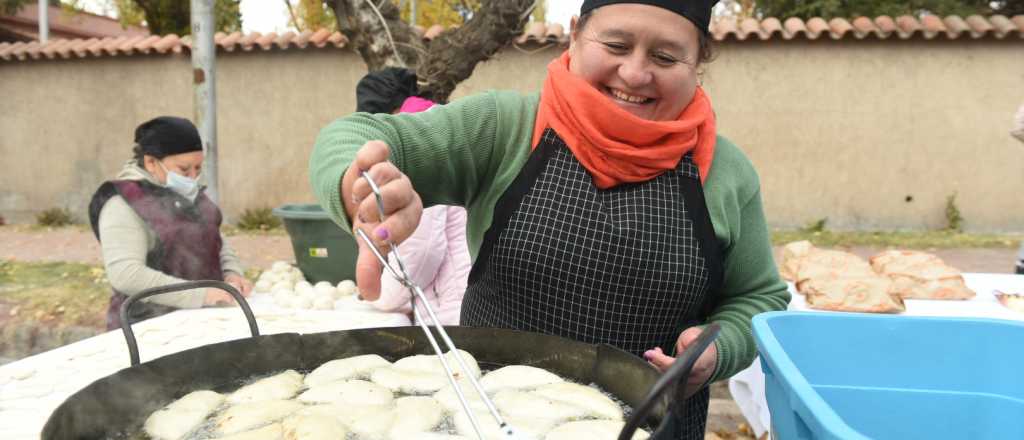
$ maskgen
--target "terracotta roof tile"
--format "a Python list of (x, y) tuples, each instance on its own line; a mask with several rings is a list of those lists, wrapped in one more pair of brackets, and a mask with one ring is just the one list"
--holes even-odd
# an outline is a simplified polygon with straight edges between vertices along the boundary
[[(1010, 18), (999, 15), (984, 17), (975, 15), (964, 18), (953, 15), (943, 18), (928, 15), (919, 19), (911, 16), (846, 19), (838, 18), (827, 21), (819, 17), (809, 19), (789, 18), (782, 21), (776, 18), (737, 20), (733, 18), (719, 19), (712, 23), (710, 31), (714, 40), (791, 40), (796, 39), (815, 40), (827, 37), (832, 40), (875, 38), (882, 40), (915, 38), (934, 39), (941, 34), (946, 37), (938, 40), (994, 38), (1024, 38), (1024, 14)], [(173, 35), (67, 40), (55, 39), (42, 46), (38, 42), (20, 43), (0, 43), (0, 61), (14, 61), (59, 58), (63, 59), (144, 54), (180, 53), (191, 49), (191, 38)], [(215, 44), (222, 51), (283, 50), (322, 48), (345, 48), (349, 42), (341, 33), (319, 30), (315, 32), (268, 34), (216, 33)], [(565, 44), (568, 40), (568, 32), (561, 24), (529, 23), (517, 40), (516, 44)], [(418, 27), (414, 29), (427, 40), (437, 37), (446, 29), (436, 25), (424, 30)]]
[(87, 50), (94, 56), (98, 57), (103, 55), (103, 51), (102, 49), (105, 43), (103, 39), (95, 39), (95, 42), (86, 46), (86, 50)]
[(335, 32), (331, 34), (327, 40), (327, 42), (333, 45), (337, 48), (343, 47), (348, 43), (347, 37), (338, 32)]
[(1001, 38), (1014, 31), (1021, 32), (1014, 23), (1004, 16), (1000, 15), (996, 15), (991, 17), (988, 21), (995, 29), (996, 35)]
[(255, 32), (248, 34), (244, 35), (238, 42), (238, 47), (245, 51), (251, 50), (254, 43), (262, 34)]
[(1011, 21), (1015, 24), (1018, 36), (1022, 36), (1024, 33), (1024, 15), (1019, 15), (1012, 17)]
[(309, 38), (309, 40), (315, 47), (321, 48), (325, 46), (328, 42), (328, 38), (332, 36), (331, 32), (325, 29), (320, 29), (312, 34)]
[(183, 45), (180, 38), (176, 35), (172, 34), (163, 37), (161, 40), (154, 45), (159, 53), (166, 53), (170, 52), (177, 53), (181, 52)]
[(116, 46), (116, 50), (124, 54), (132, 54), (135, 49), (136, 49), (135, 44), (146, 38), (142, 36), (135, 37), (126, 37), (122, 43)]
[(71, 45), (71, 49), (77, 57), (84, 57), (88, 55), (87, 47), (92, 44), (99, 40), (95, 38), (91, 38), (87, 39), (72, 40), (75, 42)]
[(899, 27), (897, 26), (895, 21), (891, 17), (887, 16), (880, 16), (875, 18), (873, 22), (877, 27), (878, 31), (877, 35), (881, 38), (884, 38), (889, 35), (900, 31)]
[(972, 31), (966, 21), (964, 21), (960, 16), (948, 16), (943, 21), (947, 29), (947, 36), (954, 38), (963, 33), (971, 33)]
[(543, 42), (547, 31), (547, 27), (545, 23), (539, 22), (528, 22), (526, 25), (522, 34), (514, 40), (519, 44), (523, 44), (529, 42)]
[(939, 17), (932, 15), (924, 15), (920, 21), (926, 32), (926, 37), (929, 38), (933, 37), (934, 35), (938, 33), (946, 30), (946, 26)]
[(32, 41), (27, 44), (23, 50), (25, 54), (29, 57), (33, 59), (38, 59), (40, 54), (41, 46), (38, 41)]
[(229, 34), (223, 36), (220, 41), (216, 42), (218, 46), (229, 52), (235, 50), (237, 42), (242, 38), (242, 34), (236, 31)]
[(808, 35), (808, 31), (806, 25), (804, 21), (798, 18), (789, 18), (782, 24), (788, 34), (786, 39), (791, 39), (798, 35)]
[(15, 50), (14, 46), (18, 43), (13, 44), (9, 43), (0, 43), (0, 59), (6, 60), (10, 60), (10, 54)]
[(57, 40), (54, 44), (46, 45), (40, 47), (39, 52), (42, 57), (50, 59), (54, 58), (55, 50), (65, 41), (61, 40)]
[(563, 25), (559, 23), (553, 23), (548, 25), (546, 29), (545, 39), (549, 42), (556, 42), (561, 41), (562, 37), (567, 35)]
[(300, 33), (294, 37), (291, 43), (299, 48), (304, 48), (308, 45), (309, 39), (314, 32), (307, 30)]
[(972, 15), (966, 18), (966, 23), (971, 29), (973, 35), (982, 35), (986, 33), (992, 32), (995, 30), (993, 24), (986, 20), (982, 17), (977, 15)]
[(758, 37), (762, 37), (761, 30), (760, 21), (752, 18), (746, 18), (739, 23), (739, 32), (741, 33), (738, 37), (742, 40), (756, 34)]
[(288, 49), (291, 43), (297, 36), (297, 34), (291, 31), (288, 31), (279, 35), (274, 39), (272, 43), (281, 49)]
[(773, 17), (769, 17), (761, 22), (761, 26), (763, 30), (761, 34), (763, 39), (769, 39), (777, 34), (784, 37), (785, 30), (781, 23), (778, 19)]
[(851, 24), (854, 32), (859, 38), (863, 38), (869, 35), (874, 35), (881, 36), (878, 28), (872, 20), (866, 17), (862, 16), (853, 20)]
[(857, 37), (859, 37), (852, 32), (854, 29), (850, 22), (842, 18), (832, 18), (828, 23), (830, 36), (837, 40), (842, 38), (848, 33)]
[(256, 39), (255, 42), (257, 44), (264, 50), (268, 50), (272, 48), (273, 43), (277, 40), (278, 36), (275, 32), (270, 32)]
[(922, 28), (920, 22), (913, 17), (904, 15), (897, 18), (896, 21), (897, 25), (902, 31), (904, 35), (911, 35), (921, 30)]

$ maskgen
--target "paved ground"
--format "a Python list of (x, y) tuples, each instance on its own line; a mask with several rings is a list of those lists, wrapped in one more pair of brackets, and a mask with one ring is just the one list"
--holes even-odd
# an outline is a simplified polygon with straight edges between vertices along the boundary
[[(58, 261), (100, 264), (102, 260), (100, 249), (90, 230), (82, 228), (64, 228), (48, 230), (16, 226), (0, 226), (0, 258), (12, 259), (20, 261)], [(273, 261), (280, 260), (295, 261), (289, 237), (282, 235), (234, 235), (227, 238), (228, 243), (236, 250), (246, 267), (267, 268)], [(1016, 249), (981, 248), (977, 249), (938, 249), (929, 251), (942, 258), (949, 264), (965, 272), (1012, 273)], [(878, 252), (880, 248), (856, 247), (848, 250), (865, 258)], [(781, 255), (777, 250), (777, 260), (781, 262)]]

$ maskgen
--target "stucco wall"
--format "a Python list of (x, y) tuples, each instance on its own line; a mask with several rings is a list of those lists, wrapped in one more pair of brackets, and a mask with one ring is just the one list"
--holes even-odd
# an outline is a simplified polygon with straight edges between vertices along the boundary
[[(708, 66), (703, 80), (718, 114), (719, 130), (746, 150), (761, 175), (768, 218), (774, 227), (796, 227), (827, 216), (829, 227), (843, 229), (917, 229), (942, 227), (946, 196), (955, 192), (968, 229), (978, 231), (1024, 231), (1024, 146), (1007, 135), (1014, 110), (1024, 101), (1024, 41), (959, 40), (720, 42), (718, 58)], [(160, 114), (192, 115), (189, 56), (173, 55), (0, 63), (0, 155), (4, 164), (0, 179), (0, 213), (10, 221), (28, 222), (41, 209), (64, 205), (84, 217), (85, 207), (95, 186), (116, 172), (129, 155), (133, 129), (141, 121)], [(354, 111), (354, 84), (365, 72), (365, 65), (352, 52), (330, 49), (283, 50), (218, 54), (218, 118), (222, 204), (230, 219), (246, 208), (312, 201), (305, 165), (318, 130), (334, 118)], [(561, 50), (555, 47), (529, 51), (510, 48), (480, 67), (455, 93), (455, 97), (493, 88), (539, 91), (547, 62)]]

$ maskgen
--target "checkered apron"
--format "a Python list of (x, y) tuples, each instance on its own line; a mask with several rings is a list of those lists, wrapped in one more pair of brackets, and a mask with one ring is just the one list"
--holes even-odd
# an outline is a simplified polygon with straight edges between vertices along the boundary
[[(682, 329), (703, 323), (713, 305), (713, 294), (722, 283), (721, 255), (706, 208), (698, 171), (688, 154), (675, 169), (646, 182), (620, 185), (603, 191), (594, 186), (592, 178), (553, 130), (548, 130), (514, 182), (498, 201), (492, 223), (472, 269), (462, 307), (460, 324), (466, 326), (507, 328), (560, 336), (588, 343), (607, 343), (642, 357), (642, 352), (657, 346), (671, 353)], [(683, 403), (685, 439), (703, 439), (709, 394), (706, 388)]]

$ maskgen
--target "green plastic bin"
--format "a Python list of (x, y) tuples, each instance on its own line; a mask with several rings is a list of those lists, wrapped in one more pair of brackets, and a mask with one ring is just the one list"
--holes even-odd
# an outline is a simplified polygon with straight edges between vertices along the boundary
[(307, 280), (312, 283), (327, 281), (335, 284), (345, 279), (355, 280), (355, 268), (358, 251), (357, 245), (352, 236), (335, 224), (321, 207), (315, 204), (289, 204), (273, 209), (273, 214), (282, 220), (291, 240), (297, 264)]

